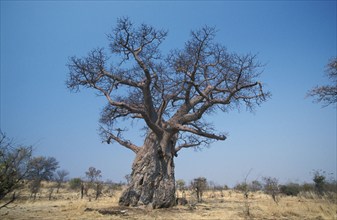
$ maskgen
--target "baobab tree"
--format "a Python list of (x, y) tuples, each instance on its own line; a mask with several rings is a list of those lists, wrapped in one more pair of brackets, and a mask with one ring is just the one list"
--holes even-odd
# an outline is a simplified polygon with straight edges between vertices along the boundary
[[(227, 138), (224, 133), (216, 133), (212, 124), (204, 120), (204, 116), (212, 112), (227, 112), (242, 105), (251, 109), (265, 101), (269, 93), (262, 90), (262, 83), (257, 79), (261, 73), (261, 66), (254, 54), (239, 55), (235, 53), (229, 53), (223, 45), (214, 42), (216, 32), (214, 28), (206, 26), (191, 32), (191, 39), (187, 41), (184, 48), (173, 50), (165, 56), (161, 53), (159, 47), (167, 36), (167, 31), (157, 29), (149, 25), (143, 24), (137, 26), (132, 23), (129, 18), (120, 18), (112, 32), (108, 37), (110, 47), (109, 54), (102, 48), (93, 49), (87, 56), (80, 58), (75, 56), (68, 59), (69, 74), (66, 84), (71, 91), (78, 91), (82, 88), (90, 88), (100, 95), (106, 98), (107, 104), (101, 113), (100, 128), (103, 141), (109, 144), (115, 142), (131, 150), (136, 154), (132, 167), (131, 180), (128, 186), (119, 199), (119, 204), (126, 206), (150, 205), (154, 208), (172, 207), (175, 203), (174, 158), (181, 149), (206, 146), (215, 141), (222, 141)], [(132, 120), (142, 120), (146, 128), (145, 139), (142, 146), (135, 145), (132, 141), (125, 137), (124, 127)]]

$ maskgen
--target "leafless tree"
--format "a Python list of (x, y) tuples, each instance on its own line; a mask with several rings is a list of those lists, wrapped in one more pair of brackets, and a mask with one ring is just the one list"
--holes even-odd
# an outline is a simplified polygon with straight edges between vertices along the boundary
[(66, 178), (69, 174), (69, 172), (65, 170), (57, 170), (56, 173), (55, 178), (57, 191), (55, 192), (58, 193), (60, 188), (62, 184), (63, 183), (64, 183)]
[[(14, 192), (21, 187), (29, 171), (28, 163), (32, 155), (32, 147), (26, 146), (16, 145), (13, 140), (7, 137), (6, 134), (0, 131), (0, 203), (0, 209), (5, 207), (14, 202), (18, 195)], [(10, 199), (4, 202), (6, 196), (13, 193)]]
[(331, 104), (336, 104), (337, 102), (337, 57), (331, 59), (329, 63), (327, 65), (326, 71), (326, 75), (331, 81), (331, 85), (317, 86), (308, 92), (307, 96), (311, 96), (315, 98), (313, 102), (320, 102), (324, 105), (322, 106), (325, 107)]
[[(116, 142), (134, 152), (136, 157), (132, 167), (131, 182), (120, 198), (119, 204), (127, 206), (146, 205), (150, 204), (153, 208), (172, 207), (175, 203), (174, 158), (181, 149), (206, 146), (217, 140), (225, 140), (227, 136), (223, 133), (217, 134), (213, 125), (204, 119), (205, 115), (215, 112), (227, 112), (243, 105), (250, 110), (264, 102), (270, 94), (262, 90), (262, 83), (257, 80), (262, 71), (256, 56), (251, 54), (243, 55), (228, 52), (224, 46), (214, 42), (216, 32), (214, 28), (206, 26), (191, 32), (191, 38), (185, 45), (183, 49), (172, 50), (166, 57), (160, 53), (159, 47), (167, 35), (167, 31), (158, 30), (151, 26), (143, 24), (137, 27), (127, 18), (120, 18), (116, 26), (108, 37), (110, 42), (110, 55), (102, 48), (93, 49), (85, 58), (70, 57), (68, 65), (70, 71), (67, 82), (68, 88), (73, 91), (78, 91), (82, 88), (91, 88), (108, 101), (101, 115), (101, 136), (106, 143)], [(143, 146), (137, 146), (124, 136), (128, 121), (137, 120), (142, 120), (147, 128), (145, 140)]]
[(103, 185), (100, 179), (101, 179), (102, 175), (101, 174), (101, 170), (97, 169), (93, 167), (89, 167), (88, 171), (85, 172), (87, 179), (88, 177), (87, 191), (89, 188), (93, 188), (95, 191), (95, 199), (97, 200), (100, 195), (101, 195), (103, 187)]
[(93, 167), (89, 167), (88, 171), (85, 172), (86, 176), (87, 177), (89, 182), (95, 182), (99, 180), (102, 176), (101, 174), (101, 170), (97, 169)]
[(279, 188), (278, 179), (270, 177), (263, 177), (264, 185), (264, 190), (267, 194), (271, 195), (272, 198), (276, 204), (278, 204), (279, 198), (277, 197), (279, 193)]

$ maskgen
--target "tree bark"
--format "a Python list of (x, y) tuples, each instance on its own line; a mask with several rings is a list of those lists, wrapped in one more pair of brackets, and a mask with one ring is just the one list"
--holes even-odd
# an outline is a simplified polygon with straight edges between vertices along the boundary
[(132, 166), (131, 180), (126, 190), (122, 194), (119, 200), (119, 204), (123, 206), (136, 206), (145, 205), (152, 206), (152, 208), (167, 208), (175, 205), (175, 188), (174, 165), (173, 156), (174, 158), (174, 147), (176, 140), (172, 135), (165, 134), (160, 138), (156, 136), (153, 132), (149, 132), (145, 140), (144, 145), (138, 152)]

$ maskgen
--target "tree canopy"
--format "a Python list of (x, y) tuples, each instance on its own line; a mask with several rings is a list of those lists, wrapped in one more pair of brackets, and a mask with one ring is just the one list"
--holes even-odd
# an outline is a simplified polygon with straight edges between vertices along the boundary
[(83, 88), (90, 88), (106, 98), (107, 104), (101, 114), (100, 124), (102, 136), (107, 143), (115, 141), (137, 153), (140, 148), (124, 137), (123, 132), (127, 124), (125, 120), (142, 119), (148, 128), (158, 136), (162, 136), (168, 133), (177, 136), (176, 152), (184, 148), (208, 145), (214, 140), (226, 140), (225, 133), (216, 133), (213, 125), (202, 118), (205, 115), (217, 111), (227, 112), (242, 105), (251, 110), (269, 97), (270, 93), (263, 90), (263, 85), (258, 79), (262, 71), (262, 66), (255, 55), (249, 54), (242, 55), (228, 52), (225, 46), (215, 42), (216, 28), (206, 26), (191, 32), (190, 38), (182, 49), (173, 49), (167, 55), (163, 55), (160, 50), (160, 46), (167, 36), (168, 32), (164, 30), (159, 30), (151, 26), (144, 24), (137, 26), (132, 23), (129, 18), (119, 18), (113, 32), (107, 36), (110, 43), (109, 53), (103, 48), (93, 49), (87, 56), (80, 58), (75, 56), (68, 59), (69, 74), (67, 85), (69, 89), (76, 92)]

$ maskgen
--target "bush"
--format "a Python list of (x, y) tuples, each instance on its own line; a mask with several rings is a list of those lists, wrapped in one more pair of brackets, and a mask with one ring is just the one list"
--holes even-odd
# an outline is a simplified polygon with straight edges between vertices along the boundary
[(255, 180), (250, 183), (252, 184), (249, 184), (249, 186), (250, 190), (254, 192), (262, 190), (263, 186), (262, 187), (262, 183), (258, 182), (260, 181)]
[(248, 184), (243, 182), (244, 183), (239, 183), (234, 186), (234, 189), (242, 192), (248, 191)]
[(70, 189), (75, 190), (79, 189), (81, 188), (82, 180), (79, 178), (74, 178), (69, 181), (69, 185)]
[(327, 182), (325, 187), (326, 191), (331, 192), (337, 193), (337, 181), (335, 180), (331, 180), (333, 181)]
[(300, 188), (301, 188), (299, 184), (295, 183), (289, 183), (285, 185), (281, 185), (280, 188), (280, 192), (283, 194), (290, 196), (297, 196), (299, 194), (300, 190)]
[(314, 185), (309, 183), (304, 183), (303, 185), (302, 183), (301, 190), (299, 191), (308, 192), (314, 191)]

